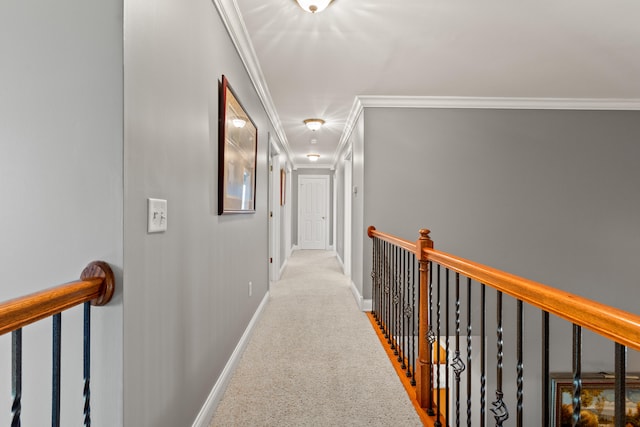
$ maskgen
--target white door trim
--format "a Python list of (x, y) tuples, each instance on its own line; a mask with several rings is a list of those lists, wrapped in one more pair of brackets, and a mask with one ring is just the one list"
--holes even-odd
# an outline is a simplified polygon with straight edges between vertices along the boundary
[(300, 203), (301, 199), (303, 181), (309, 179), (320, 179), (326, 181), (325, 184), (326, 191), (325, 208), (324, 234), (324, 250), (328, 249), (329, 233), (329, 228), (330, 220), (329, 222), (330, 188), (330, 179), (329, 175), (298, 175), (298, 207), (297, 211), (298, 219), (298, 244), (300, 249), (304, 249), (302, 238), (303, 234), (302, 229), (303, 223)]
[(269, 134), (270, 147), (269, 158), (269, 165), (270, 169), (269, 174), (269, 216), (268, 220), (269, 224), (269, 255), (270, 259), (269, 268), (269, 280), (274, 281), (279, 280), (280, 274), (280, 186), (280, 153), (276, 143)]

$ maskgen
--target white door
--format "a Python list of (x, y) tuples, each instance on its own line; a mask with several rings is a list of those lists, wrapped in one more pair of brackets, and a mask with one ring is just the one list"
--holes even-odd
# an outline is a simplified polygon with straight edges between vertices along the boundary
[(298, 235), (299, 245), (301, 249), (326, 249), (327, 245), (329, 218), (328, 217), (328, 200), (329, 176), (300, 175), (298, 179), (298, 203), (299, 207), (298, 224)]

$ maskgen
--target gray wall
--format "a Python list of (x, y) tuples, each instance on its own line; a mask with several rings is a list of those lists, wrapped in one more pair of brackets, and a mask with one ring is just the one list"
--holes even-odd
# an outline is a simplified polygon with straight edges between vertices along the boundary
[[(636, 166), (640, 155), (640, 112), (608, 111), (561, 111), (406, 109), (365, 109), (365, 175), (364, 224), (412, 240), (418, 237), (417, 230), (424, 227), (431, 228), (436, 248), (477, 261), (633, 312), (637, 312), (638, 284), (636, 266), (640, 251), (640, 185), (640, 169)], [(538, 408), (536, 384), (539, 362), (539, 313), (533, 309), (526, 312), (527, 339), (525, 346), (527, 372), (534, 372), (527, 386), (527, 408)], [(612, 371), (613, 347), (585, 334), (583, 371)], [(552, 325), (552, 371), (570, 371), (570, 325), (555, 321)], [(370, 238), (362, 238), (366, 289), (370, 288)], [(511, 379), (515, 370), (513, 359), (514, 340), (509, 335), (505, 365)], [(629, 370), (637, 370), (640, 365), (636, 353), (632, 351)], [(513, 301), (506, 310), (509, 327), (514, 322)]]
[(292, 240), (294, 245), (298, 245), (298, 176), (303, 175), (326, 175), (330, 177), (329, 184), (329, 233), (329, 245), (333, 245), (333, 193), (334, 171), (324, 168), (312, 169), (308, 169), (297, 169), (293, 171), (292, 176), (292, 217), (291, 221), (292, 233)]
[[(270, 124), (256, 93), (213, 4), (209, 1), (163, 2), (144, 0), (131, 0), (126, 3), (125, 38), (125, 267), (125, 349), (124, 412), (126, 426), (174, 427), (191, 425), (266, 292), (268, 283), (267, 152)], [(218, 82), (223, 74), (227, 76), (238, 97), (259, 129), (256, 214), (217, 216)], [(146, 201), (148, 197), (168, 199), (168, 231), (161, 234), (146, 234)], [(253, 297), (248, 294), (248, 281), (253, 281)]]
[[(79, 278), (80, 272), (90, 261), (99, 259), (110, 263), (117, 276), (116, 294), (109, 306), (94, 308), (92, 316), (92, 417), (97, 426), (122, 426), (122, 301), (123, 232), (122, 133), (122, 0), (84, 1), (74, 0), (48, 1), (0, 1), (0, 51), (2, 55), (0, 70), (0, 210), (0, 301), (30, 293)], [(50, 424), (50, 388), (41, 386), (43, 381), (50, 382), (51, 322), (44, 321), (23, 329), (23, 381), (22, 426), (40, 426)], [(82, 425), (82, 320), (81, 307), (63, 314), (63, 358), (62, 425)], [(0, 414), (0, 425), (10, 425), (10, 334), (0, 337), (0, 400), (6, 404)]]

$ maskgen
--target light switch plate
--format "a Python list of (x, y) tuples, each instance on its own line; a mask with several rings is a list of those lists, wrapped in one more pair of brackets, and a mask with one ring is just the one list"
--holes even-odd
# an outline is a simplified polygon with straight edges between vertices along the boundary
[(148, 198), (148, 233), (154, 233), (163, 232), (167, 230), (167, 201), (162, 199)]

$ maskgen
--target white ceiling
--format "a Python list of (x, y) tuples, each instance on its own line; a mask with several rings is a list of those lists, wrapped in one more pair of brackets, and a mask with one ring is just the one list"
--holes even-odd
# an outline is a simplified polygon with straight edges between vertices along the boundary
[[(324, 12), (313, 15), (305, 12), (292, 0), (222, 0), (236, 7), (244, 24), (263, 83), (275, 110), (285, 145), (296, 166), (310, 165), (305, 155), (311, 151), (321, 154), (319, 165), (331, 166), (348, 117), (357, 96), (434, 96), (640, 99), (640, 0), (335, 0)], [(328, 124), (315, 134), (304, 127), (303, 120), (312, 117), (323, 118)], [(309, 143), (315, 137), (318, 144)]]

